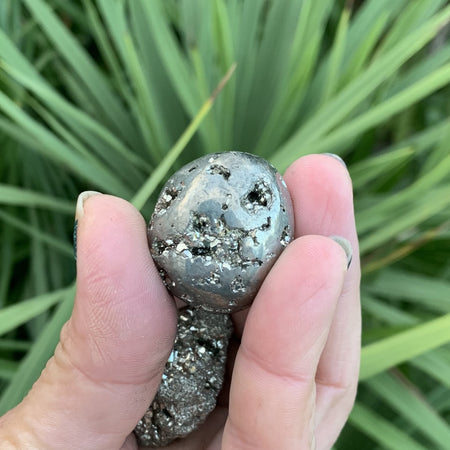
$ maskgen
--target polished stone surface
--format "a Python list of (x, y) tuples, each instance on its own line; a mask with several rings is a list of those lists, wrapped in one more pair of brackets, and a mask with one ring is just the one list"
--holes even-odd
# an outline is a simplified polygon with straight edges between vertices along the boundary
[(291, 200), (286, 186), (277, 170), (263, 159), (247, 153), (235, 152), (224, 152), (205, 156), (189, 163), (173, 175), (163, 188), (156, 205), (148, 230), (150, 250), (166, 286), (173, 294), (193, 306), (216, 312), (231, 312), (246, 308), (251, 304), (268, 272), (278, 257), (293, 237), (293, 213)]
[(175, 439), (183, 437), (190, 433), (203, 423), (209, 413), (215, 408), (217, 396), (222, 386), (224, 378), (228, 343), (232, 332), (232, 323), (229, 315), (213, 313), (188, 307), (179, 311), (176, 338), (172, 352), (166, 365), (158, 391), (147, 412), (137, 425), (134, 431), (139, 445), (150, 447), (162, 447), (167, 445)]

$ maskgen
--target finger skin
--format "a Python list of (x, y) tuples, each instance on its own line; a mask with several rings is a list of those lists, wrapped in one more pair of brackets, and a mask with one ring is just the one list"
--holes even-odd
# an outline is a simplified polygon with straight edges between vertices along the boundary
[(318, 362), (327, 338), (337, 301), (340, 295), (346, 271), (346, 256), (341, 247), (329, 238), (318, 236), (305, 236), (292, 242), (278, 260), (264, 282), (249, 312), (235, 364), (230, 395), (229, 415), (225, 428), (222, 444), (222, 449), (273, 449), (310, 448), (314, 438), (314, 425), (315, 377)]
[(0, 440), (9, 441), (16, 444), (18, 448), (78, 448), (101, 449), (120, 448), (148, 406), (158, 387), (166, 359), (172, 348), (176, 325), (176, 310), (173, 302), (162, 285), (147, 248), (145, 223), (137, 210), (125, 201), (111, 196), (99, 195), (89, 198), (85, 203), (85, 213), (78, 223), (77, 278), (77, 290), (73, 313), (61, 332), (60, 342), (42, 374), (24, 401), (8, 415), (0, 432)]
[(352, 186), (348, 172), (344, 166), (334, 158), (324, 155), (309, 155), (298, 160), (289, 167), (284, 176), (293, 200), (295, 216), (295, 236), (308, 234), (339, 235), (350, 241), (353, 249), (353, 259), (344, 283), (344, 288), (335, 313), (328, 340), (319, 363), (316, 377), (317, 391), (317, 404), (316, 421), (318, 450), (331, 448), (347, 418), (353, 405), (356, 392), (358, 378), (361, 341), (361, 321), (359, 288), (360, 276), (360, 267), (357, 235), (354, 217)]

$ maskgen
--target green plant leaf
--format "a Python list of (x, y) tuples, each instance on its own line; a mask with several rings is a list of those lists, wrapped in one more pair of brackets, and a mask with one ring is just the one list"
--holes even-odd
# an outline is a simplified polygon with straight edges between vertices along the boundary
[(38, 338), (33, 344), (30, 350), (20, 364), (13, 379), (8, 386), (3, 392), (0, 398), (0, 416), (20, 403), (29, 390), (40, 375), (48, 360), (52, 355), (59, 338), (60, 330), (71, 314), (75, 289), (71, 288), (66, 293), (52, 317), (43, 330)]
[(90, 94), (100, 108), (98, 112), (100, 117), (105, 117), (118, 134), (122, 136), (126, 142), (131, 138), (139, 135), (136, 131), (129, 118), (124, 112), (106, 80), (99, 70), (77, 40), (70, 33), (67, 28), (57, 17), (45, 2), (41, 0), (23, 0), (32, 15), (42, 28), (46, 35), (67, 63), (83, 82), (84, 87)]
[(27, 351), (31, 348), (31, 343), (28, 341), (24, 340), (20, 340), (8, 339), (0, 338), (0, 350), (18, 351), (20, 352)]
[(363, 186), (367, 185), (385, 175), (390, 176), (394, 171), (403, 167), (407, 162), (411, 160), (414, 155), (414, 149), (410, 147), (403, 147), (364, 160), (351, 166), (349, 170), (352, 179), (352, 183), (355, 190), (361, 189)]
[(309, 151), (316, 153), (328, 152), (335, 148), (339, 148), (343, 144), (360, 135), (367, 130), (379, 124), (423, 98), (443, 87), (449, 84), (450, 80), (450, 64), (447, 64), (403, 91), (376, 106), (365, 113), (350, 121), (316, 143), (311, 144)]
[(162, 180), (196, 131), (204, 117), (208, 114), (214, 103), (216, 97), (222, 88), (227, 82), (232, 75), (236, 66), (232, 65), (220, 82), (218, 86), (211, 96), (207, 99), (200, 110), (183, 133), (158, 166), (152, 173), (145, 183), (133, 198), (131, 202), (137, 209), (141, 209), (145, 204), (156, 188)]
[(416, 358), (411, 361), (412, 365), (418, 368), (428, 375), (444, 385), (448, 389), (450, 389), (450, 348), (444, 346), (431, 352), (428, 352)]
[(408, 272), (397, 269), (389, 269), (381, 272), (373, 282), (366, 288), (370, 293), (385, 297), (391, 300), (399, 300), (413, 304), (420, 305), (421, 308), (439, 313), (450, 313), (450, 282), (422, 275), (418, 273)]
[(5, 359), (0, 358), (0, 379), (6, 380), (10, 380), (14, 377), (18, 367), (18, 363)]
[(17, 187), (1, 184), (0, 185), (0, 203), (19, 206), (28, 206), (39, 207), (57, 211), (64, 214), (73, 214), (74, 210), (74, 205), (70, 202), (64, 199), (54, 198), (41, 193), (27, 190)]
[(361, 360), (360, 379), (363, 380), (371, 377), (392, 367), (440, 346), (450, 342), (450, 333), (447, 332), (450, 328), (450, 313), (441, 317), (413, 327), (410, 329), (369, 345), (363, 347), (361, 354)]
[[(450, 186), (444, 186), (444, 187), (426, 191), (419, 197), (417, 197), (412, 205), (404, 201), (401, 208), (392, 208), (387, 211), (383, 211), (384, 205), (380, 204), (370, 209), (379, 211), (378, 215), (370, 223), (367, 221), (368, 215), (367, 210), (357, 216), (358, 228), (361, 234), (360, 245), (360, 250), (362, 254), (379, 247), (386, 242), (392, 239), (399, 239), (400, 233), (409, 230), (446, 209), (450, 203)], [(369, 234), (364, 235), (363, 232), (368, 225), (373, 228), (379, 220), (385, 225), (375, 229)]]
[(365, 406), (361, 402), (356, 402), (349, 418), (349, 422), (371, 438), (385, 449), (400, 450), (398, 449), (426, 450), (426, 448), (415, 441), (406, 433), (378, 414)]
[(9, 224), (29, 235), (35, 238), (48, 244), (63, 254), (73, 259), (73, 250), (71, 246), (48, 233), (43, 232), (43, 231), (4, 211), (0, 211), (0, 220), (4, 221)]
[(67, 289), (64, 289), (41, 295), (35, 298), (24, 300), (14, 305), (6, 307), (0, 310), (0, 336), (10, 331), (27, 322), (31, 319), (46, 311), (64, 298), (67, 293)]
[(352, 111), (372, 94), (376, 88), (393, 74), (411, 57), (432, 39), (435, 35), (435, 30), (450, 18), (450, 7), (447, 7), (412, 33), (399, 42), (384, 55), (374, 61), (370, 67), (353, 81), (331, 101), (316, 114), (284, 145), (271, 158), (272, 163), (281, 170), (285, 169), (290, 162), (310, 150), (309, 144), (315, 141), (343, 120)]
[(47, 157), (77, 173), (81, 177), (85, 178), (106, 192), (114, 191), (126, 197), (129, 191), (120, 181), (103, 166), (91, 160), (89, 163), (80, 156), (75, 153), (53, 134), (33, 119), (21, 109), (18, 105), (11, 101), (7, 96), (0, 92), (0, 109), (28, 132), (32, 136), (37, 140), (33, 147)]
[(450, 427), (431, 407), (425, 400), (414, 392), (411, 386), (390, 374), (386, 373), (377, 376), (367, 381), (368, 387), (399, 413), (434, 444), (434, 448), (445, 449), (450, 438)]

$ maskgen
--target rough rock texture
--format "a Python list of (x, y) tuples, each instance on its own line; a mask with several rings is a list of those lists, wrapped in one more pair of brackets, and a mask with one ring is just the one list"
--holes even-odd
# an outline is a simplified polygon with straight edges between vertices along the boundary
[(222, 386), (224, 377), (228, 342), (232, 332), (232, 323), (230, 317), (225, 314), (217, 314), (187, 307), (179, 311), (176, 337), (173, 350), (166, 365), (159, 390), (145, 415), (139, 422), (134, 431), (140, 446), (160, 447), (165, 446), (175, 439), (185, 436), (197, 428), (206, 418), (209, 413), (215, 408), (217, 396)]
[(235, 152), (224, 152), (205, 156), (190, 163), (173, 175), (163, 188), (150, 223), (148, 233), (150, 249), (165, 285), (176, 296), (194, 306), (217, 312), (232, 312), (248, 307), (257, 293), (262, 282), (277, 258), (293, 237), (293, 214), (291, 200), (286, 186), (277, 170), (263, 159), (247, 153)]

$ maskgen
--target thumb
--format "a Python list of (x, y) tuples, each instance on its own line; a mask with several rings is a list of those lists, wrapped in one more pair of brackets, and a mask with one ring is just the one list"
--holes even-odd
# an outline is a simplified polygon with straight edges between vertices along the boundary
[(176, 324), (176, 311), (173, 301), (162, 284), (148, 251), (145, 224), (137, 210), (126, 201), (110, 196), (87, 192), (80, 195), (77, 206), (77, 290), (72, 316), (64, 327), (54, 355), (24, 401), (4, 418), (0, 432), (0, 439), (22, 448), (79, 448), (102, 449), (120, 448), (146, 410), (158, 387), (164, 366), (173, 344)]

